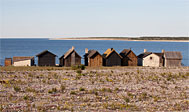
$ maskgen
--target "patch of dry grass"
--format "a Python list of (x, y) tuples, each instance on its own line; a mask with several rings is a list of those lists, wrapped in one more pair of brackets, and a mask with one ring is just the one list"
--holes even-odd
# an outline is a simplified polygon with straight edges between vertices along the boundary
[(173, 68), (163, 68), (141, 67), (107, 67), (93, 68), (87, 67), (85, 70), (75, 69), (74, 70), (70, 67), (39, 67), (0, 67), (0, 111), (21, 111), (66, 111), (64, 110), (73, 111), (126, 111), (124, 110), (133, 111), (187, 111), (189, 106), (188, 99), (189, 71), (189, 67)]

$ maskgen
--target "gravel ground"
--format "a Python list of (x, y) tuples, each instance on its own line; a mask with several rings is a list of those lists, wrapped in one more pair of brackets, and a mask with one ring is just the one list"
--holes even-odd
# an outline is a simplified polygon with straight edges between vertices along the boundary
[(77, 70), (66, 69), (64, 70), (55, 69), (49, 70), (45, 69), (35, 70), (16, 70), (12, 69), (10, 70), (6, 70), (1, 67), (0, 76), (0, 111), (6, 112), (7, 111), (107, 111), (105, 112), (114, 111), (189, 111), (189, 67), (173, 68), (165, 68), (143, 67), (118, 67), (93, 69), (89, 68), (82, 70), (77, 69)]

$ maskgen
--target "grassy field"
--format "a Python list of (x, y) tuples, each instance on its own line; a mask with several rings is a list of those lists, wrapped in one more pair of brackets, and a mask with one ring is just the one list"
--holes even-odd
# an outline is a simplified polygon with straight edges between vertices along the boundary
[(86, 69), (82, 70), (76, 67), (4, 67), (0, 67), (0, 111), (70, 111), (142, 111), (188, 111), (189, 109), (189, 67), (172, 68), (168, 68), (162, 67), (163, 68), (147, 67), (105, 67), (93, 68), (87, 67)]

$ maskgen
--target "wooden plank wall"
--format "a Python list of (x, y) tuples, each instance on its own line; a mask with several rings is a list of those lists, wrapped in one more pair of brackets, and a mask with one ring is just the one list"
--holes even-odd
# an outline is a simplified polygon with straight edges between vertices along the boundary
[(43, 55), (38, 57), (38, 66), (55, 66), (55, 56), (49, 53), (47, 53)]
[(110, 54), (110, 56), (106, 59), (105, 63), (106, 61), (106, 66), (121, 66), (121, 59), (118, 54), (114, 52), (115, 53)]
[(96, 53), (93, 57), (90, 58), (89, 65), (89, 66), (93, 67), (91, 66), (97, 67), (98, 66), (102, 66), (102, 60), (103, 62), (102, 57), (101, 55)]

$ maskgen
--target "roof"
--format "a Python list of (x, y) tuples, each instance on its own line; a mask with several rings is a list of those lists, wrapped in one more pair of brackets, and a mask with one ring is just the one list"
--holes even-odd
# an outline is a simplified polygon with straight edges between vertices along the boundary
[(144, 58), (149, 55), (153, 53), (151, 52), (144, 52), (146, 53), (142, 53), (137, 56), (139, 58)]
[(152, 53), (144, 56), (143, 58), (144, 58), (148, 56), (154, 54), (159, 57), (162, 58), (164, 53), (153, 53), (152, 51)]
[(134, 52), (130, 49), (125, 49), (119, 54), (123, 57), (129, 55), (132, 51), (136, 57), (137, 57)]
[(89, 50), (87, 58), (88, 57), (89, 58), (93, 56), (93, 55), (97, 53), (100, 54), (98, 51), (94, 50)]
[(155, 54), (160, 57), (163, 57), (164, 53), (152, 53)]
[(110, 50), (110, 48), (106, 50), (103, 55), (104, 58), (108, 58), (110, 55), (111, 54), (114, 52), (121, 58), (123, 57), (121, 56), (112, 48)]
[(164, 54), (165, 59), (182, 59), (182, 55), (181, 52), (173, 51), (166, 51)]
[(55, 56), (56, 56), (56, 55), (47, 50), (44, 51), (36, 55), (38, 57), (46, 53), (49, 53)]
[(132, 50), (128, 49), (124, 49), (120, 54), (128, 55), (128, 53)]
[(81, 56), (72, 48), (70, 49), (63, 55), (58, 59), (64, 58), (64, 59), (68, 57), (72, 52), (76, 52), (76, 53), (80, 58)]
[(5, 58), (5, 60), (12, 60), (12, 58)]
[(32, 56), (14, 56), (13, 59), (13, 63), (19, 61), (21, 61), (33, 59), (35, 58)]

